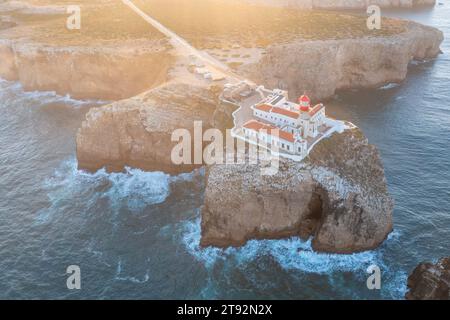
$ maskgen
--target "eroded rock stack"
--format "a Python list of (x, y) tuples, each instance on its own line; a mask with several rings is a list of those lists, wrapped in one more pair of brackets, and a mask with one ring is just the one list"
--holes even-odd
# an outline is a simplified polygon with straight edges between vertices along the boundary
[(323, 140), (313, 149), (308, 160), (302, 163), (281, 159), (279, 172), (272, 176), (261, 175), (261, 168), (257, 165), (244, 164), (228, 165), (215, 165), (208, 168), (204, 207), (202, 211), (202, 235), (201, 244), (205, 246), (240, 246), (250, 239), (274, 239), (290, 236), (313, 237), (312, 245), (315, 250), (329, 252), (348, 253), (372, 249), (378, 246), (392, 230), (392, 216), (393, 202), (387, 191), (383, 168), (377, 149), (370, 144), (359, 129), (355, 128), (340, 133), (336, 133), (331, 137)]
[(407, 285), (409, 290), (406, 294), (406, 299), (411, 300), (450, 300), (450, 256), (439, 260), (436, 264), (425, 262), (419, 264), (408, 278), (408, 282)]

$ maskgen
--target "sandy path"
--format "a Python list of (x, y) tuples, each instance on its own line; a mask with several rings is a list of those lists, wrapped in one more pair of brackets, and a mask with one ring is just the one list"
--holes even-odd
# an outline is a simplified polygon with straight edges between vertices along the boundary
[(132, 9), (137, 14), (167, 37), (172, 45), (182, 57), (195, 57), (199, 61), (201, 61), (210, 72), (221, 75), (232, 80), (238, 81), (247, 80), (233, 73), (231, 69), (228, 66), (217, 60), (205, 52), (198, 50), (181, 37), (141, 10), (129, 0), (122, 0), (122, 2)]

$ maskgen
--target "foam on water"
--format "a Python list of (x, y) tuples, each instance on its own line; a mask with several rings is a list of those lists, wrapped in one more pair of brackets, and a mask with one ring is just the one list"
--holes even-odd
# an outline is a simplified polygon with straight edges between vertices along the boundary
[(22, 101), (33, 102), (40, 105), (51, 103), (59, 103), (67, 105), (76, 107), (80, 107), (86, 105), (103, 105), (109, 103), (109, 101), (102, 100), (96, 99), (75, 99), (68, 95), (60, 95), (53, 91), (25, 91), (21, 83), (17, 82), (9, 81), (0, 78), (0, 97), (3, 98), (6, 93), (10, 98), (13, 94), (13, 99)]
[(65, 207), (65, 202), (70, 203), (70, 201), (85, 201), (84, 206), (86, 210), (94, 206), (99, 200), (106, 199), (109, 203), (112, 210), (117, 212), (124, 206), (132, 212), (138, 212), (142, 210), (147, 206), (162, 203), (169, 196), (171, 179), (170, 175), (160, 172), (145, 172), (138, 169), (125, 168), (125, 172), (117, 173), (108, 173), (104, 169), (100, 170), (95, 173), (88, 173), (77, 169), (77, 160), (73, 158), (63, 162), (60, 168), (56, 169), (53, 175), (44, 181), (44, 188), (50, 201), (50, 207), (39, 211), (37, 217), (37, 222), (47, 222), (51, 219), (51, 215)]
[(387, 90), (399, 87), (401, 85), (398, 83), (389, 83), (385, 85), (380, 87), (379, 90)]
[[(297, 237), (279, 240), (253, 240), (249, 241), (243, 246), (239, 248), (233, 248), (221, 249), (209, 247), (205, 248), (200, 247), (201, 228), (199, 216), (196, 220), (188, 220), (183, 223), (183, 241), (189, 253), (193, 255), (197, 260), (201, 261), (207, 266), (213, 266), (220, 259), (225, 259), (232, 255), (241, 263), (247, 262), (255, 259), (256, 257), (269, 254), (286, 270), (295, 269), (310, 273), (325, 274), (336, 271), (351, 271), (356, 268), (360, 268), (361, 264), (374, 263), (379, 262), (382, 255), (382, 250), (364, 251), (366, 252), (351, 254), (335, 254), (319, 253), (312, 250), (311, 239), (304, 241)], [(397, 232), (393, 232), (388, 238), (387, 242), (391, 241), (399, 236)]]
[(269, 256), (286, 272), (300, 272), (304, 274), (314, 274), (331, 276), (335, 273), (349, 272), (353, 273), (363, 281), (368, 275), (365, 270), (372, 264), (379, 266), (384, 274), (385, 285), (383, 289), (383, 295), (390, 298), (402, 298), (406, 290), (406, 282), (407, 274), (386, 264), (383, 254), (386, 247), (392, 242), (398, 241), (400, 234), (396, 231), (392, 232), (382, 246), (375, 250), (351, 254), (337, 254), (319, 253), (312, 250), (311, 239), (304, 241), (297, 237), (278, 240), (250, 240), (244, 246), (237, 248), (229, 248), (223, 249), (210, 247), (204, 248), (200, 247), (201, 229), (201, 220), (198, 216), (195, 220), (188, 220), (181, 223), (182, 241), (189, 253), (197, 260), (204, 264), (207, 269), (211, 271), (218, 262), (234, 263), (238, 266), (247, 265), (260, 257)]
[(149, 270), (146, 270), (146, 271), (142, 278), (136, 277), (134, 276), (122, 275), (123, 271), (123, 264), (121, 259), (119, 259), (116, 270), (116, 275), (114, 278), (115, 280), (124, 281), (129, 281), (133, 283), (140, 284), (146, 283), (149, 279)]

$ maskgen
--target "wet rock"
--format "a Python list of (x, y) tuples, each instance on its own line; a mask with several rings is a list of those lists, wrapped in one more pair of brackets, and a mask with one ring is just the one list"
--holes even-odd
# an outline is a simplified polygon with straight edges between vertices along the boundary
[(425, 262), (419, 264), (408, 278), (407, 286), (409, 290), (406, 294), (406, 299), (411, 300), (450, 300), (450, 256), (439, 260), (436, 264)]

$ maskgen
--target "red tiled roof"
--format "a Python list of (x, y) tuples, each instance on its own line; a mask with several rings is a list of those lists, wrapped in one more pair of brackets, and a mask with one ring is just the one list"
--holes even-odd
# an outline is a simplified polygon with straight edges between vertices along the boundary
[(323, 104), (318, 104), (312, 108), (309, 113), (310, 116), (313, 116), (324, 107)]
[(254, 108), (265, 112), (271, 112), (283, 115), (291, 118), (296, 119), (299, 117), (299, 113), (282, 108), (274, 106), (266, 105), (267, 104), (264, 104), (260, 105), (254, 106), (256, 107)]
[[(292, 134), (288, 132), (280, 130), (277, 127), (257, 121), (258, 120), (250, 120), (244, 124), (243, 127), (244, 127), (251, 130), (258, 131), (263, 130), (267, 130), (267, 133), (273, 136), (277, 136), (281, 139), (291, 142), (295, 142), (295, 140)], [(272, 130), (278, 130), (278, 136), (276, 133), (272, 134)]]
[(293, 143), (294, 142), (295, 142), (294, 136), (290, 133), (285, 131), (279, 130), (279, 138)]
[(260, 122), (256, 120), (252, 119), (245, 123), (243, 126), (249, 129), (251, 129), (257, 131), (261, 130), (262, 129), (268, 130), (268, 131), (272, 129), (277, 129), (277, 127), (267, 124)]
[(273, 107), (272, 110), (272, 112), (287, 116), (291, 118), (297, 119), (299, 117), (299, 113), (295, 112), (282, 108), (277, 107)]
[(264, 104), (259, 105), (255, 106), (256, 109), (266, 112), (270, 112), (272, 108), (272, 106)]

